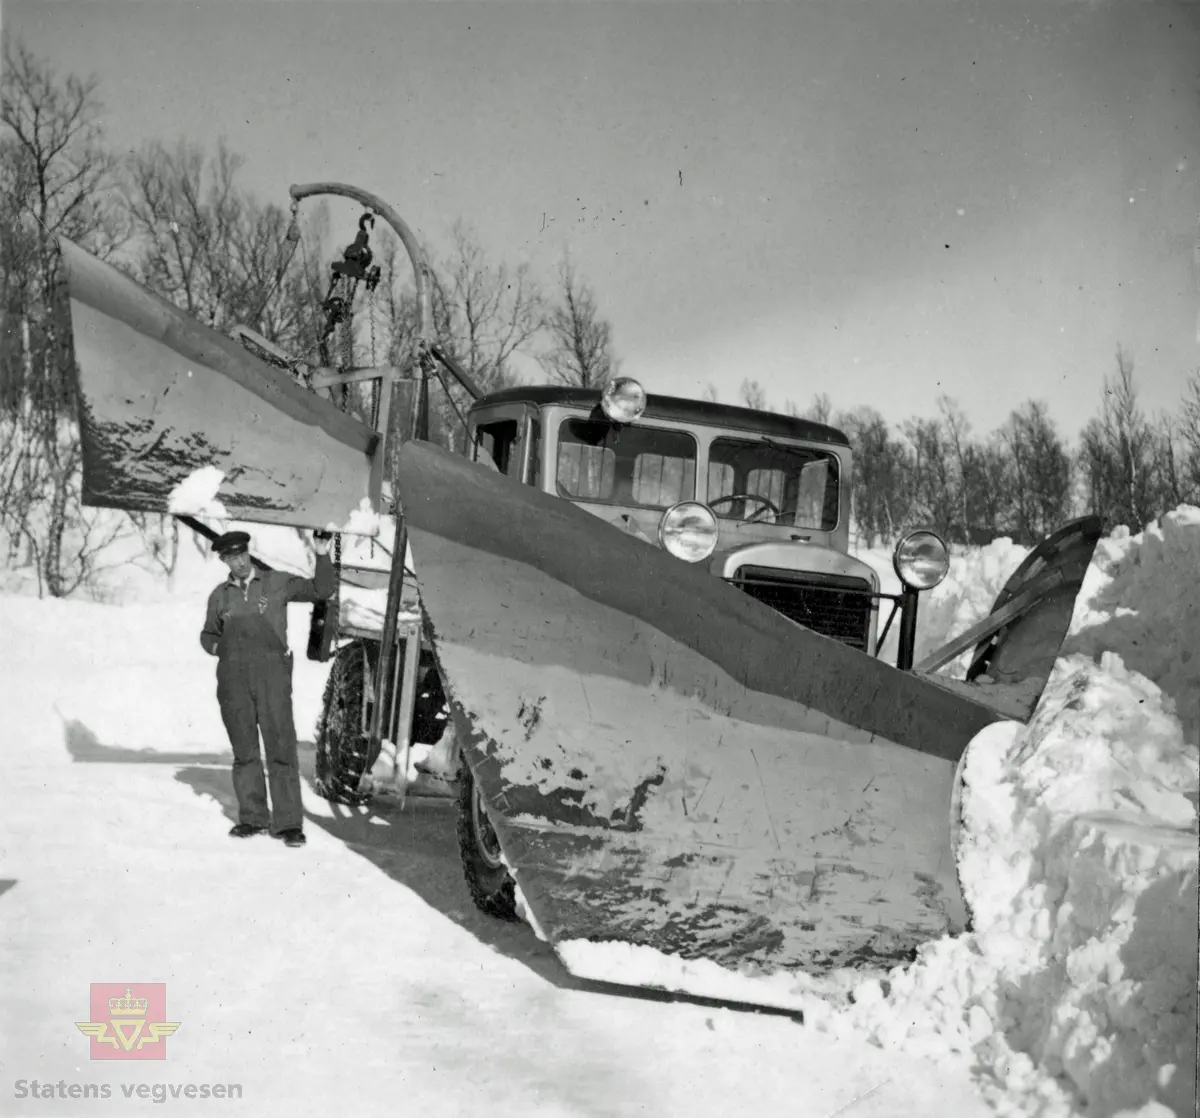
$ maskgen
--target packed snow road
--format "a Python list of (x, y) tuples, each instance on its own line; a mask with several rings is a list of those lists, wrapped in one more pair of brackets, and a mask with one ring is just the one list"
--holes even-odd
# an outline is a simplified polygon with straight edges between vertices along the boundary
[[(645, 995), (573, 981), (527, 927), (494, 922), (474, 911), (461, 878), (449, 804), (410, 801), (406, 809), (336, 810), (306, 789), (308, 848), (226, 838), (233, 805), (228, 748), (214, 698), (213, 665), (196, 642), (206, 593), (223, 575), (190, 551), (174, 586), (126, 585), (121, 607), (0, 595), (5, 774), (0, 784), (0, 966), (4, 966), (0, 1114), (84, 1115), (164, 1105), (191, 1113), (580, 1115), (705, 1114), (1005, 1116), (1016, 1118), (1178, 1118), (1195, 1112), (1198, 823), (1200, 792), (1200, 509), (1182, 508), (1136, 538), (1120, 532), (1101, 542), (1058, 665), (1030, 727), (1003, 726), (973, 742), (966, 756), (960, 876), (976, 919), (971, 933), (926, 944), (911, 965), (856, 985), (853, 1005), (808, 1004), (799, 977), (788, 991), (806, 1018)], [(171, 1034), (165, 1061), (90, 1059), (90, 984), (164, 983)], [(1024, 551), (1003, 540), (955, 557), (951, 575), (922, 606), (917, 656), (981, 617)], [(302, 737), (315, 724), (326, 667), (304, 660), (305, 610), (292, 614), (296, 721)], [(279, 566), (303, 570), (294, 535), (257, 530), (260, 555)]]
[[(264, 837), (241, 841), (225, 837), (234, 811), (226, 751), (211, 692), (211, 665), (194, 646), (194, 605), (115, 607), (3, 598), (0, 619), (9, 650), (0, 687), (8, 747), (0, 801), (4, 891), (0, 896), (0, 962), (5, 978), (2, 1113), (14, 1115), (85, 1115), (160, 1107), (198, 1114), (645, 1115), (760, 1113), (796, 1115), (986, 1114), (964, 1067), (879, 1051), (864, 1039), (834, 1040), (784, 1016), (638, 995), (575, 983), (527, 927), (496, 922), (474, 912), (460, 875), (449, 805), (410, 801), (405, 811), (342, 812), (305, 790), (309, 846), (295, 851)], [(89, 1019), (89, 985), (103, 983), (165, 983), (169, 1019), (180, 1023), (163, 1061), (89, 1059), (89, 1040), (75, 1024)], [(74, 1098), (90, 1085), (109, 1085), (109, 1098)], [(241, 1086), (241, 1098), (213, 1098), (214, 1086)], [(302, 729), (313, 698), (296, 696)], [(146, 1098), (122, 1091), (146, 1083)]]

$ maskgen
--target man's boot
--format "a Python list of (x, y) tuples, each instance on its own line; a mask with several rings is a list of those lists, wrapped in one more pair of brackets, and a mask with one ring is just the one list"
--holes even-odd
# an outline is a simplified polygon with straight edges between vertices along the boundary
[(267, 827), (244, 823), (239, 823), (232, 827), (228, 834), (232, 837), (241, 838), (250, 837), (265, 833)]

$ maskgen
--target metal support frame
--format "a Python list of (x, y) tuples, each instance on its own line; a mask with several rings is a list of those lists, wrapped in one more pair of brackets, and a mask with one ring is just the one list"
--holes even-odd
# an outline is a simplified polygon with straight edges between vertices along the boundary
[[(291, 185), (289, 193), (295, 203), (316, 195), (333, 195), (348, 198), (383, 218), (401, 241), (413, 266), (418, 312), (418, 320), (413, 359), (423, 387), (426, 377), (424, 361), (433, 339), (433, 326), (430, 270), (422, 248), (410, 228), (389, 204), (374, 194), (352, 185), (332, 182)], [(376, 698), (368, 731), (368, 749), (373, 754), (381, 744), (385, 710), (391, 710), (394, 693), (390, 686), (395, 667), (398, 632), (398, 612), (402, 594), (407, 546), (407, 525), (398, 500), (392, 500), (395, 530), (384, 623), (375, 681)], [(384, 376), (382, 380), (378, 421), (382, 440), (381, 458), (385, 466), (391, 449), (388, 438), (392, 378)], [(420, 403), (413, 421), (411, 438), (422, 438), (427, 431)], [(411, 703), (406, 731), (411, 736)], [(422, 403), (428, 398), (426, 389), (420, 395)], [(393, 477), (392, 489), (394, 494), (398, 488)], [(398, 713), (402, 720), (407, 712), (402, 709)]]
[(893, 603), (887, 619), (877, 637), (873, 654), (878, 657), (886, 639), (899, 608), (900, 599), (897, 595), (877, 595), (879, 601), (885, 598)]
[(422, 623), (418, 620), (404, 622), (397, 635), (404, 645), (404, 653), (401, 667), (397, 674), (399, 678), (393, 685), (397, 702), (396, 735), (397, 759), (401, 792), (401, 807), (403, 808), (407, 791), (409, 766), (413, 734), (413, 727), (422, 637)]
[(385, 386), (389, 386), (397, 381), (409, 379), (401, 369), (391, 366), (353, 368), (345, 371), (333, 367), (317, 366), (310, 370), (310, 382), (313, 389), (338, 386), (377, 379), (381, 380)]
[(271, 342), (258, 332), (245, 325), (236, 325), (229, 332), (229, 336), (235, 340), (248, 339), (264, 351), (272, 355), (282, 364), (291, 365), (292, 360), (289, 354), (277, 345)]
[(897, 668), (903, 671), (912, 670), (919, 597), (919, 591), (905, 585), (900, 596), (901, 615), (898, 639)]
[[(313, 387), (343, 386), (356, 381), (380, 378), (381, 386), (376, 429), (383, 446), (380, 452), (381, 474), (385, 474), (392, 447), (389, 439), (392, 386), (399, 380), (415, 381), (416, 401), (409, 439), (428, 440), (430, 362), (436, 359), (474, 400), (482, 397), (482, 391), (457, 361), (434, 343), (431, 272), (422, 248), (410, 228), (389, 204), (372, 193), (351, 185), (333, 182), (321, 182), (290, 186), (293, 208), (306, 198), (325, 194), (349, 198), (383, 219), (400, 239), (413, 267), (419, 320), (412, 353), (413, 377), (404, 376), (402, 370), (391, 367), (356, 370), (342, 370), (322, 367), (314, 371)], [(406, 787), (422, 638), (421, 625), (398, 620), (404, 582), (408, 540), (406, 520), (398, 499), (393, 498), (391, 511), (396, 522), (380, 651), (373, 686), (376, 699), (367, 731), (369, 754), (376, 755), (381, 744), (384, 727), (398, 726), (398, 758), (402, 757), (401, 785)], [(404, 665), (396, 663), (399, 640), (405, 640)], [(398, 490), (395, 478), (389, 477), (393, 495)]]

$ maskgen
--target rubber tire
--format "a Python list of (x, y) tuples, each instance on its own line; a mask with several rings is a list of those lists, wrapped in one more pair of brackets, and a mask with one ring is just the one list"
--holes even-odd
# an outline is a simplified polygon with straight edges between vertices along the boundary
[(359, 780), (372, 766), (375, 759), (369, 756), (367, 741), (360, 731), (367, 680), (364, 676), (364, 667), (373, 673), (375, 660), (370, 642), (355, 641), (340, 649), (334, 658), (327, 681), (316, 736), (315, 790), (328, 801), (351, 806), (361, 806), (370, 800), (370, 794), (358, 791)]
[(482, 912), (490, 916), (511, 921), (519, 921), (516, 905), (514, 880), (504, 867), (492, 867), (483, 858), (480, 847), (480, 838), (476, 832), (472, 809), (472, 799), (475, 793), (474, 779), (464, 758), (459, 768), (456, 830), (464, 876), (474, 904)]
[(422, 650), (419, 666), (418, 682), (412, 729), (412, 743), (434, 745), (440, 741), (449, 723), (449, 706), (436, 662), (427, 650)]

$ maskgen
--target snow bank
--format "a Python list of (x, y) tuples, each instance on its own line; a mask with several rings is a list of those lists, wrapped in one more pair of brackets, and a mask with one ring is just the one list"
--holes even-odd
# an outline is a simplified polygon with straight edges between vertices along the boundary
[(1152, 679), (1169, 696), (1189, 742), (1200, 744), (1200, 507), (1182, 506), (1134, 537), (1123, 527), (1100, 542), (1075, 615), (1073, 633), (1064, 647), (1064, 653), (1080, 652), (1094, 658), (1106, 650), (1118, 650), (1126, 666)]
[[(858, 986), (852, 1007), (824, 1015), (817, 1026), (840, 1036), (865, 1033), (878, 1045), (927, 1055), (968, 1056), (982, 1073), (984, 1090), (1000, 1114), (1026, 1116), (1191, 1114), (1195, 1105), (1197, 984), (1197, 800), (1200, 778), (1196, 725), (1200, 702), (1200, 597), (1194, 592), (1200, 563), (1200, 510), (1184, 506), (1136, 537), (1120, 530), (1101, 543), (1080, 597), (1068, 642), (1030, 726), (992, 726), (969, 745), (964, 768), (963, 837), (958, 861), (963, 890), (975, 916), (972, 934), (925, 945), (914, 964)], [(995, 544), (957, 562), (975, 568), (976, 585), (953, 571), (925, 613), (929, 642), (985, 613), (993, 593), (991, 561), (1001, 549)]]
[(1027, 731), (1009, 724), (991, 728), (972, 742), (964, 773), (964, 838), (959, 861), (963, 890), (975, 917), (974, 933), (925, 946), (914, 965), (889, 975), (887, 996), (877, 981), (859, 987), (853, 1008), (824, 1022), (837, 1035), (864, 1029), (879, 1045), (925, 1053), (970, 1053), (987, 1072), (986, 1087), (1000, 1113), (1025, 1116), (1112, 1112), (1157, 1099), (1181, 1113), (1192, 1088), (1195, 1062), (1197, 838), (1195, 804), (1185, 793), (1200, 784), (1196, 750), (1187, 748), (1155, 685), (1125, 669), (1111, 653), (1098, 666), (1079, 656), (1060, 664)]

